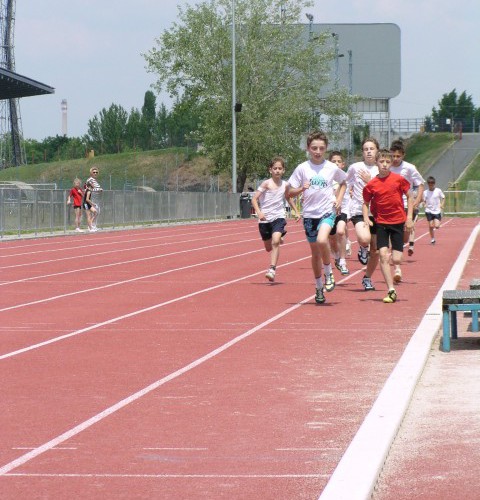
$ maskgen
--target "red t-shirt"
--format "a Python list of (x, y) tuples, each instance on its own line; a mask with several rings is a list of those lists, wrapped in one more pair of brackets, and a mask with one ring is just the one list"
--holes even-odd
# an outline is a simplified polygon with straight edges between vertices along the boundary
[(407, 194), (410, 188), (410, 183), (401, 175), (390, 172), (386, 177), (375, 177), (369, 181), (363, 190), (363, 197), (365, 202), (370, 204), (370, 210), (376, 222), (383, 224), (400, 224), (406, 222), (406, 214), (403, 202), (403, 194)]
[(73, 206), (76, 207), (81, 207), (82, 203), (83, 191), (79, 188), (73, 187), (70, 191), (69, 196), (73, 198)]

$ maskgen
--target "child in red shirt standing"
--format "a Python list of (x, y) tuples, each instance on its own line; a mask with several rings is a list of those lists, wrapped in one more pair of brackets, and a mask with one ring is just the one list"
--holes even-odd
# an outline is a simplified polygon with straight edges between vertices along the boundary
[[(388, 289), (388, 295), (383, 299), (383, 303), (394, 303), (397, 299), (397, 294), (394, 288), (392, 275), (389, 260), (389, 246), (392, 250), (392, 261), (394, 265), (400, 265), (403, 253), (403, 242), (404, 228), (409, 232), (412, 228), (413, 202), (410, 192), (410, 183), (401, 175), (390, 172), (390, 168), (392, 164), (392, 153), (387, 150), (380, 150), (376, 156), (376, 162), (380, 173), (368, 182), (363, 191), (364, 202), (362, 207), (364, 223), (371, 226), (376, 225), (377, 237), (377, 248), (379, 252), (381, 270)], [(407, 195), (407, 215), (405, 211), (403, 201), (403, 195)], [(373, 223), (369, 218), (369, 207), (374, 219)]]
[(81, 212), (82, 208), (82, 204), (83, 192), (81, 188), (81, 183), (80, 179), (76, 178), (73, 183), (73, 186), (69, 193), (67, 200), (67, 205), (69, 205), (73, 202), (73, 207), (75, 215), (75, 224), (77, 232), (84, 232), (80, 227), (82, 213)]

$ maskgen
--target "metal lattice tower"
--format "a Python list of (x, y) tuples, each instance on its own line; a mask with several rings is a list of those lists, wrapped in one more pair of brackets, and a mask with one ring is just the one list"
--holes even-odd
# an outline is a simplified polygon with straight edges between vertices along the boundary
[[(12, 166), (17, 166), (26, 163), (26, 156), (22, 141), (22, 130), (19, 103), (19, 99), (5, 99), (0, 101), (0, 168)], [(4, 68), (10, 71), (15, 71), (14, 48), (15, 3), (15, 0), (0, 0), (0, 40), (1, 44), (0, 63), (0, 67)]]

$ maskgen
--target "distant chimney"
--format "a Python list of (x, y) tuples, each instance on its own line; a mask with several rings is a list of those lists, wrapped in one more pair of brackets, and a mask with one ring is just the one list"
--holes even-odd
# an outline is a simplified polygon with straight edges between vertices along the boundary
[(61, 101), (62, 119), (62, 135), (66, 137), (67, 135), (67, 101), (68, 100), (64, 99)]

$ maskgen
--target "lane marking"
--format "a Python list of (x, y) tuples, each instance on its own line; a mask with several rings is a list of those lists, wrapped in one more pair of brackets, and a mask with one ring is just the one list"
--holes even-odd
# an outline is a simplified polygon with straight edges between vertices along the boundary
[(254, 479), (275, 479), (304, 478), (325, 478), (329, 476), (325, 474), (235, 474), (105, 474), (97, 474), (93, 473), (89, 474), (64, 474), (60, 473), (56, 474), (38, 473), (8, 473), (3, 475), (7, 477), (28, 477), (79, 478), (135, 478), (178, 479), (213, 479), (220, 478), (233, 479), (237, 478)]

